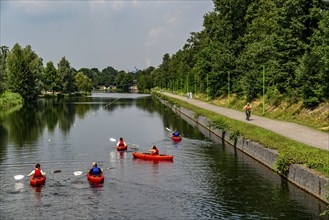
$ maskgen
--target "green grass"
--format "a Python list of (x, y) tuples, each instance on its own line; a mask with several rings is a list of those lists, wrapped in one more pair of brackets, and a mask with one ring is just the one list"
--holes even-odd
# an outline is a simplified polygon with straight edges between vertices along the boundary
[(279, 156), (275, 169), (281, 172), (285, 172), (289, 164), (301, 164), (318, 171), (322, 175), (329, 178), (329, 162), (328, 151), (312, 147), (287, 138), (283, 136), (259, 127), (243, 122), (225, 117), (208, 110), (202, 109), (193, 105), (191, 105), (183, 101), (169, 97), (156, 93), (158, 95), (163, 99), (167, 100), (168, 102), (194, 111), (198, 115), (203, 115), (213, 122), (219, 121), (226, 125), (226, 131), (233, 132), (239, 132), (240, 135), (246, 138), (259, 143), (268, 148), (278, 150)]

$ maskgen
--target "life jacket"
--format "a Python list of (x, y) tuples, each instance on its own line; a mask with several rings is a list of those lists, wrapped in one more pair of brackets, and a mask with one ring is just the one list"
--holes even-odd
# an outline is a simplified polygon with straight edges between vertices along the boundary
[(155, 152), (151, 154), (154, 155), (159, 155), (159, 151), (157, 148), (152, 150), (155, 150)]
[(118, 145), (119, 146), (125, 146), (125, 142), (124, 141), (120, 141)]
[(35, 177), (42, 177), (41, 170), (39, 169), (35, 169), (34, 176)]
[(100, 175), (101, 173), (99, 168), (97, 167), (93, 167), (92, 169), (92, 173), (91, 171), (92, 175)]
[(178, 137), (179, 136), (179, 132), (177, 131), (176, 130), (173, 134), (173, 136)]

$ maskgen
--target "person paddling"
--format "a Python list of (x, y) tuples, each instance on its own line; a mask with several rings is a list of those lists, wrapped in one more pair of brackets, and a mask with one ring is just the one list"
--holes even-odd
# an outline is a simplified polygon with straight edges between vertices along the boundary
[(35, 177), (33, 178), (38, 178), (43, 177), (46, 173), (41, 170), (40, 165), (38, 162), (35, 166), (35, 169), (29, 174), (27, 175), (29, 176), (33, 175)]
[(180, 135), (178, 131), (176, 130), (171, 134), (175, 137), (180, 137)]
[(103, 173), (101, 169), (98, 167), (96, 162), (93, 162), (92, 165), (92, 167), (89, 172), (90, 175), (95, 175), (93, 176), (101, 175)]
[(150, 148), (150, 150), (149, 151), (151, 155), (159, 155), (159, 151), (157, 147), (154, 145)]
[(127, 145), (121, 136), (120, 139), (117, 144), (117, 147), (120, 147), (127, 146)]

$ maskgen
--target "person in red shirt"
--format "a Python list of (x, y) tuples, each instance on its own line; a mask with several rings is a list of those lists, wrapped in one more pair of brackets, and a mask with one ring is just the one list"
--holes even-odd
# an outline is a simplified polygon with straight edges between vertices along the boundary
[(159, 151), (157, 147), (154, 145), (150, 148), (150, 150), (149, 151), (151, 155), (159, 155)]
[(128, 146), (127, 145), (121, 136), (120, 139), (117, 144), (117, 147), (122, 146), (120, 147), (124, 146)]
[(34, 170), (29, 174), (27, 175), (30, 176), (32, 175), (37, 178), (40, 177), (44, 176), (46, 173), (41, 170), (40, 165), (38, 162), (35, 166), (35, 170)]

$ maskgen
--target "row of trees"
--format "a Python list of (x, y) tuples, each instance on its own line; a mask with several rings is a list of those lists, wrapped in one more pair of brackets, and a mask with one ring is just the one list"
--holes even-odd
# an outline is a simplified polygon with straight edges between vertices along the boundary
[(154, 81), (157, 86), (173, 89), (208, 94), (211, 98), (228, 95), (229, 91), (245, 97), (249, 101), (263, 95), (263, 75), (265, 71), (266, 98), (289, 97), (295, 99), (290, 101), (303, 100), (306, 107), (313, 107), (329, 98), (329, 2), (325, 0), (214, 0), (214, 10), (204, 15), (203, 31), (192, 33), (183, 48), (171, 56), (165, 53), (162, 63), (154, 72)]
[(135, 78), (135, 76), (131, 73), (127, 73), (124, 71), (118, 71), (111, 67), (108, 67), (100, 71), (96, 68), (89, 69), (87, 68), (81, 68), (79, 71), (74, 69), (66, 58), (62, 57), (56, 68), (52, 61), (47, 62), (45, 68), (43, 65), (43, 60), (32, 49), (30, 45), (22, 48), (17, 42), (10, 51), (7, 46), (0, 46), (0, 95), (8, 90), (21, 95), (25, 102), (35, 101), (41, 92), (65, 93), (70, 94), (76, 92), (90, 92), (94, 88), (101, 86), (115, 86), (122, 90), (127, 90)]

